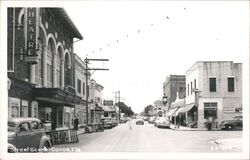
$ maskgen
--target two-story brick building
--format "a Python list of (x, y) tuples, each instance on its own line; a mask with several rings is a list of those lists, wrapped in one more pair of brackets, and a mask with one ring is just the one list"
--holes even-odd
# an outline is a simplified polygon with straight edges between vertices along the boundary
[(73, 126), (73, 118), (75, 110), (74, 108), (75, 104), (80, 104), (80, 97), (76, 95), (75, 84), (75, 59), (73, 45), (73, 38), (84, 39), (63, 8), (8, 8), (8, 75), (10, 87), (8, 92), (9, 102), (9, 117), (37, 117), (43, 121), (51, 121), (53, 129), (66, 127), (68, 128)]

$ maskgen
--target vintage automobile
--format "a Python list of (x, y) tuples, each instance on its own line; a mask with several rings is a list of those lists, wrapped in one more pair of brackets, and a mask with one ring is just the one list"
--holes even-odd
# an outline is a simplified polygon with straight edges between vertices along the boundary
[(150, 117), (148, 121), (150, 124), (154, 124), (154, 123), (156, 119), (155, 117)]
[(170, 120), (166, 117), (159, 117), (155, 123), (155, 124), (158, 128), (163, 127), (169, 128), (170, 126)]
[(242, 116), (235, 116), (234, 119), (230, 120), (225, 120), (221, 122), (220, 126), (221, 130), (242, 130)]
[(44, 127), (40, 120), (36, 118), (12, 118), (8, 119), (8, 152), (29, 152), (46, 151), (46, 149), (52, 148), (52, 144), (49, 137), (46, 135)]
[(144, 125), (144, 123), (143, 119), (139, 119), (136, 121), (136, 125)]
[(109, 129), (113, 128), (113, 124), (112, 119), (111, 117), (103, 117), (102, 120), (104, 123), (104, 127), (105, 129)]

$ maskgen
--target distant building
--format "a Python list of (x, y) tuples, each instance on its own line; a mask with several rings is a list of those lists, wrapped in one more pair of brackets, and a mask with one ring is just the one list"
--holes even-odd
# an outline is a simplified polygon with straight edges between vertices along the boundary
[(104, 87), (96, 82), (96, 81), (92, 79), (91, 81), (90, 88), (90, 100), (93, 102), (90, 109), (92, 110), (90, 110), (91, 116), (91, 123), (99, 123), (101, 122), (101, 118), (104, 114), (103, 105), (103, 98), (102, 94)]
[(197, 122), (198, 127), (204, 128), (206, 123), (205, 122), (209, 120), (213, 123), (211, 127), (215, 127), (222, 121), (228, 119), (233, 119), (234, 116), (242, 115), (242, 63), (235, 63), (231, 61), (197, 61), (191, 68), (186, 71), (186, 105), (181, 112), (186, 113), (186, 119), (187, 123)]
[(163, 84), (163, 96), (164, 94), (168, 97), (168, 101), (166, 105), (169, 111), (171, 108), (171, 103), (175, 101), (177, 97), (177, 91), (179, 94), (179, 98), (181, 99), (185, 97), (186, 88), (185, 86), (186, 80), (185, 75), (169, 75), (168, 77), (167, 75), (165, 82)]

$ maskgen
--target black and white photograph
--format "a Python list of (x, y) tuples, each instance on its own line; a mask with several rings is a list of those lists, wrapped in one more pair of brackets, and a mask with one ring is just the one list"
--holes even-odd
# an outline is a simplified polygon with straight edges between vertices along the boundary
[(0, 65), (1, 71), (0, 122), (0, 159), (127, 159), (218, 159), (249, 160), (249, 154), (249, 17), (249, 1), (192, 1), (114, 0), (95, 1), (82, 0), (28, 1), (2, 0), (0, 6), (1, 18), (1, 40), (0, 47), (2, 56)]

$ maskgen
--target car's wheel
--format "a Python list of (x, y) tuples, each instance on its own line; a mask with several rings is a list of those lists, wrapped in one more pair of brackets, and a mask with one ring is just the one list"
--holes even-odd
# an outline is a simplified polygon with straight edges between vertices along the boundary
[(232, 130), (233, 128), (233, 126), (232, 125), (228, 125), (227, 128), (228, 130)]

